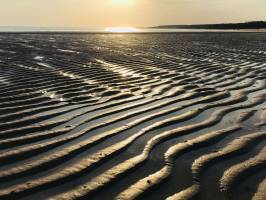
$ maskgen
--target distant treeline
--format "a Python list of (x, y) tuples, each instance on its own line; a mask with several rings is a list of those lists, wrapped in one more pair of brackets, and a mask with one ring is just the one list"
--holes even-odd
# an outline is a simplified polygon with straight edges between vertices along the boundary
[(151, 28), (155, 28), (172, 29), (266, 29), (266, 21), (254, 21), (254, 22), (236, 23), (232, 23), (214, 24), (207, 24), (189, 25), (165, 25), (153, 27)]

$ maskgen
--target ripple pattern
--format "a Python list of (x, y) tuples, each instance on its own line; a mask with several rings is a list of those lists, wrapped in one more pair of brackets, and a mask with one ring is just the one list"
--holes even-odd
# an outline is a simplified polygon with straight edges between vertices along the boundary
[(105, 200), (114, 199), (121, 200), (146, 199), (207, 200), (214, 196), (219, 200), (249, 199), (260, 200), (265, 198), (266, 157), (266, 35), (262, 33), (208, 33), (124, 34), (64, 34), (60, 33), (32, 34), (7, 34), (0, 34), (0, 199), (40, 199), (63, 200), (82, 199)]

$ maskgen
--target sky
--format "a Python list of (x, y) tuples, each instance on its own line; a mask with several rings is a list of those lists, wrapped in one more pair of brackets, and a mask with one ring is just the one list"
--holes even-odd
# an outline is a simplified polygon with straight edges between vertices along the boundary
[(266, 0), (0, 0), (0, 26), (20, 26), (43, 27), (80, 27), (89, 28), (112, 27), (122, 26), (133, 27), (143, 27), (160, 25), (179, 24), (198, 24), (230, 22), (240, 22), (260, 20), (266, 20)]

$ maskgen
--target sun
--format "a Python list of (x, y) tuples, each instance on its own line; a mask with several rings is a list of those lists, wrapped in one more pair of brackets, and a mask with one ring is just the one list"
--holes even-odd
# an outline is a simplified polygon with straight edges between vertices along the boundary
[(134, 2), (134, 0), (110, 0), (110, 1), (112, 5), (121, 6), (128, 6), (133, 4)]
[(107, 32), (114, 33), (131, 33), (138, 32), (138, 29), (133, 27), (109, 27), (105, 29)]

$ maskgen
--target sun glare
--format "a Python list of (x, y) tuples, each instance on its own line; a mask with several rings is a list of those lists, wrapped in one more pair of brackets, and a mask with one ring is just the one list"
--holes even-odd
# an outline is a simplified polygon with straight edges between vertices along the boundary
[(133, 4), (133, 0), (111, 0), (111, 2), (113, 5), (122, 6), (122, 5), (126, 6), (131, 5)]
[(112, 33), (125, 33), (138, 32), (138, 29), (137, 28), (129, 27), (109, 27), (105, 29), (107, 30), (105, 31)]

